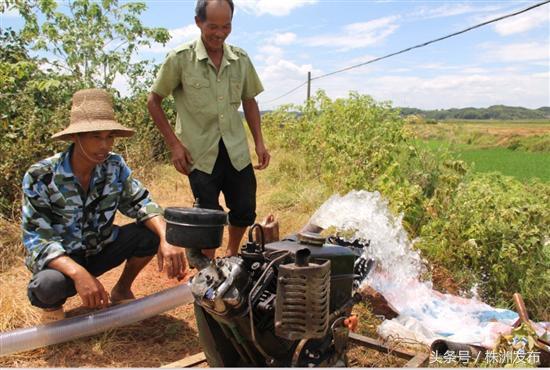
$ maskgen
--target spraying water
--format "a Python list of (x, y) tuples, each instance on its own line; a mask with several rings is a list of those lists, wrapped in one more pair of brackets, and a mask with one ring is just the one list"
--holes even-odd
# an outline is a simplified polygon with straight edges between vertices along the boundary
[(402, 215), (395, 217), (389, 209), (387, 201), (377, 192), (353, 191), (343, 196), (334, 195), (327, 200), (310, 219), (310, 223), (325, 229), (332, 227), (345, 234), (352, 233), (352, 238), (364, 241), (370, 240), (370, 247), (365, 252), (368, 258), (375, 259), (376, 267), (362, 284), (367, 284), (381, 293), (400, 315), (392, 320), (386, 320), (379, 328), (379, 334), (386, 337), (391, 335), (405, 337), (430, 345), (436, 339), (445, 339), (457, 342), (476, 344), (492, 348), (500, 334), (509, 332), (519, 316), (513, 311), (497, 309), (475, 299), (467, 299), (433, 291), (431, 281), (419, 281), (425, 268), (419, 253), (413, 249), (413, 245), (402, 225)]

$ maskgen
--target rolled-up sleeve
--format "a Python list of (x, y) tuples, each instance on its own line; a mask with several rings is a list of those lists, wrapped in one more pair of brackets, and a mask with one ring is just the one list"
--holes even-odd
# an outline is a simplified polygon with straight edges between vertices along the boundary
[(161, 207), (151, 199), (149, 191), (136, 179), (132, 177), (130, 169), (125, 164), (122, 171), (123, 189), (121, 195), (118, 210), (128, 217), (136, 219), (139, 223), (158, 215), (162, 215), (163, 211)]
[(245, 57), (247, 62), (246, 67), (241, 99), (244, 100), (251, 99), (261, 93), (264, 89), (259, 77), (252, 63), (248, 57)]
[(26, 263), (27, 267), (34, 273), (38, 272), (44, 269), (50, 261), (66, 253), (62, 243), (62, 237), (53, 229), (51, 221), (51, 208), (46, 191), (46, 185), (40, 181), (36, 181), (28, 172), (24, 177), (23, 184), (22, 229), (24, 246), (27, 252)]

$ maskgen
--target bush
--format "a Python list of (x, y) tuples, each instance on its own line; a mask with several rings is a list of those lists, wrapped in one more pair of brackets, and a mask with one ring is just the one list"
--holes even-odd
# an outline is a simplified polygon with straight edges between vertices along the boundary
[[(0, 124), (0, 159), (0, 214), (9, 219), (19, 217), (22, 178), (29, 166), (38, 161), (66, 148), (68, 143), (51, 140), (51, 135), (65, 128), (69, 122), (72, 96), (76, 90), (86, 87), (72, 76), (58, 74), (51, 70), (44, 69), (41, 61), (28, 56), (26, 44), (14, 31), (0, 32), (0, 39), (5, 46), (0, 53), (0, 80), (4, 81), (0, 88), (1, 99), (0, 104), (1, 119)], [(140, 174), (145, 174), (152, 163), (165, 160), (168, 152), (162, 138), (151, 119), (146, 107), (147, 89), (151, 84), (157, 69), (151, 68), (140, 71), (140, 81), (134, 78), (132, 83), (133, 95), (129, 97), (121, 97), (116, 90), (111, 90), (114, 100), (115, 117), (119, 122), (136, 130), (136, 135), (130, 139), (117, 141), (114, 150), (124, 155), (129, 164), (142, 169)], [(168, 119), (175, 123), (175, 112), (170, 103), (170, 99), (165, 99), (164, 106)]]
[(432, 195), (441, 174), (456, 169), (442, 167), (439, 158), (415, 144), (414, 139), (396, 110), (392, 109), (390, 103), (378, 103), (368, 96), (351, 93), (347, 99), (338, 99), (332, 102), (321, 90), (314, 99), (304, 106), (286, 106), (263, 117), (264, 127), (271, 144), (288, 149), (297, 150), (307, 158), (308, 170), (312, 177), (318, 178), (329, 188), (344, 192), (355, 189), (377, 190), (390, 199), (393, 210), (397, 212), (404, 212), (406, 227), (414, 234), (420, 229), (424, 219), (424, 199)]
[(516, 180), (494, 173), (467, 177), (459, 186), (453, 196), (439, 206), (438, 210), (428, 224), (423, 228), (420, 242), (416, 244), (431, 260), (435, 260), (451, 271), (463, 281), (466, 289), (476, 285), (481, 295), (485, 300), (494, 304), (504, 304), (511, 301), (513, 293), (520, 292), (527, 304), (539, 318), (548, 315), (547, 306), (550, 299), (550, 245), (549, 241), (550, 219), (550, 194), (548, 185), (540, 183), (523, 184)]
[(50, 139), (51, 134), (63, 128), (69, 116), (70, 97), (76, 86), (70, 78), (40, 69), (40, 61), (29, 57), (26, 52), (25, 43), (12, 31), (0, 32), (0, 38), (4, 46), (0, 55), (0, 78), (3, 82), (0, 88), (0, 110), (1, 114), (0, 131), (0, 159), (0, 214), (10, 218), (18, 214), (21, 181), (24, 173), (31, 164), (59, 150), (62, 146)]

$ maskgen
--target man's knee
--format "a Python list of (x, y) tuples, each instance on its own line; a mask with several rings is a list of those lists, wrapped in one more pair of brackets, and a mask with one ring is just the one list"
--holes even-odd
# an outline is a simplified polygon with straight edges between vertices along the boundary
[(140, 230), (139, 241), (133, 256), (138, 257), (143, 257), (154, 256), (158, 250), (160, 239), (154, 232), (143, 226)]
[(51, 308), (58, 307), (64, 304), (67, 298), (76, 294), (76, 290), (72, 280), (57, 270), (49, 269), (45, 269), (34, 275), (28, 285), (28, 296), (32, 305), (42, 308)]
[(229, 223), (231, 226), (240, 227), (247, 227), (253, 225), (256, 219), (255, 206), (246, 206), (248, 207), (237, 208), (231, 209), (228, 215)]
[(232, 194), (230, 196), (226, 196), (227, 205), (230, 210), (228, 216), (229, 224), (238, 227), (246, 227), (254, 224), (256, 217), (256, 202), (255, 191), (251, 190), (238, 195)]
[(256, 192), (257, 184), (252, 165), (248, 165), (246, 168), (238, 172), (232, 173), (232, 179), (224, 187), (224, 194), (228, 208), (230, 209), (229, 216), (229, 223), (234, 226), (241, 227), (246, 227), (252, 225), (256, 218)]

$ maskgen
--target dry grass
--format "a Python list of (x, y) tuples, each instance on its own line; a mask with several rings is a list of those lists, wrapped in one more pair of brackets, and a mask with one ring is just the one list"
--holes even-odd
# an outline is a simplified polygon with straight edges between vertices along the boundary
[[(353, 307), (353, 314), (357, 315), (359, 319), (358, 327), (356, 333), (372, 338), (376, 338), (381, 341), (391, 350), (406, 350), (414, 352), (430, 352), (428, 347), (418, 343), (409, 343), (401, 341), (384, 341), (378, 337), (377, 328), (385, 318), (373, 314), (371, 309), (367, 303), (361, 303)], [(380, 352), (357, 344), (352, 344), (348, 352), (348, 356), (350, 361), (350, 366), (355, 367), (403, 367), (408, 360), (400, 358), (391, 353)]]
[(0, 330), (2, 332), (15, 329), (15, 328), (32, 326), (38, 320), (38, 311), (30, 306), (26, 293), (26, 285), (31, 275), (24, 266), (17, 266), (5, 273), (0, 274), (0, 284), (2, 291), (0, 295), (0, 312), (2, 313), (0, 317)]
[[(192, 307), (188, 305), (177, 308), (141, 322), (86, 338), (0, 358), (0, 367), (159, 367), (200, 351)], [(38, 324), (38, 310), (31, 307), (25, 295), (26, 287), (30, 274), (21, 266), (0, 275), (2, 285), (6, 294), (2, 294), (1, 306), (2, 312), (2, 331), (8, 330), (18, 327), (28, 327)], [(156, 271), (156, 262), (154, 259), (138, 277), (133, 290), (138, 298), (163, 290), (177, 283), (169, 280), (164, 275)], [(79, 297), (71, 297), (65, 305), (68, 317), (89, 313), (90, 310), (82, 308)], [(106, 289), (110, 290), (118, 278), (121, 271), (120, 267), (100, 277)]]
[(21, 264), (23, 260), (24, 250), (21, 241), (21, 231), (19, 222), (15, 220), (8, 220), (0, 216), (0, 273), (7, 271), (12, 266)]

